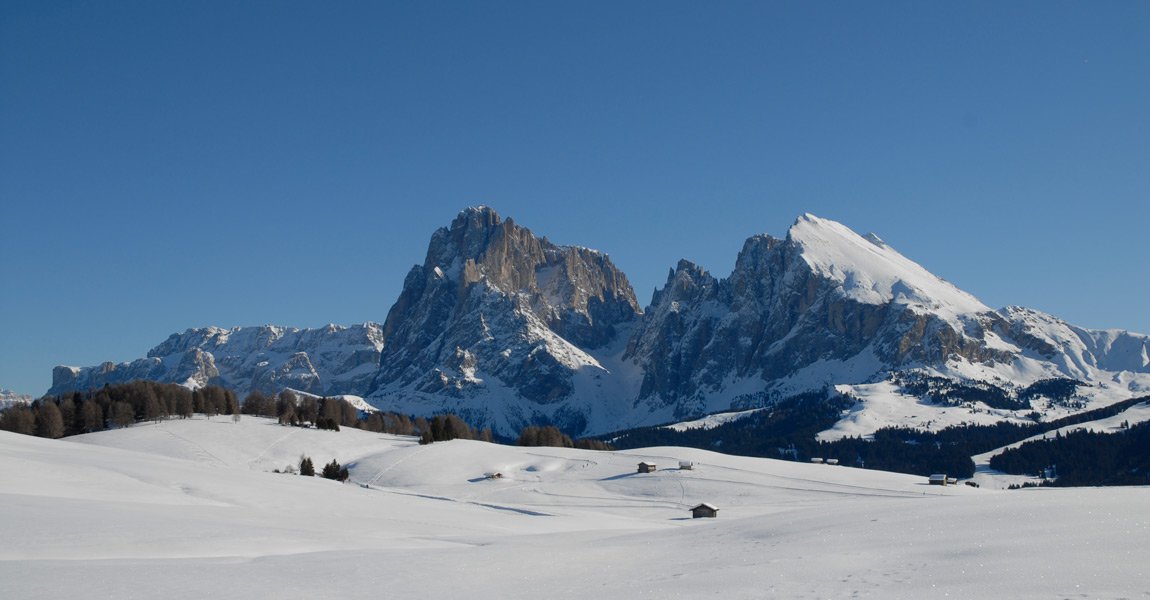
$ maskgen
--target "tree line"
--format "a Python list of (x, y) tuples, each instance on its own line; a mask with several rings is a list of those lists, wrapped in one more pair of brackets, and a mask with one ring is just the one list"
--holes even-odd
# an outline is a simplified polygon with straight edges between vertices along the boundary
[(569, 436), (563, 433), (557, 426), (528, 426), (521, 430), (520, 435), (516, 441), (517, 446), (537, 447), (541, 446), (573, 448), (605, 451), (614, 449), (611, 445), (601, 440), (592, 438), (586, 438), (574, 440)]
[[(619, 448), (670, 445), (696, 447), (742, 455), (805, 460), (811, 457), (837, 458), (841, 463), (922, 475), (941, 471), (961, 478), (974, 474), (970, 457), (1048, 431), (1114, 415), (1132, 406), (1150, 401), (1150, 397), (1140, 397), (1048, 422), (955, 426), (932, 432), (900, 427), (881, 428), (870, 438), (845, 438), (832, 442), (817, 442), (816, 434), (831, 427), (853, 400), (849, 397), (818, 392), (792, 397), (745, 418), (712, 428), (677, 431), (661, 427), (642, 428), (611, 436)], [(286, 390), (272, 396), (253, 390), (241, 403), (232, 391), (215, 385), (193, 390), (174, 384), (139, 381), (57, 396), (45, 396), (27, 405), (14, 405), (0, 412), (0, 430), (52, 438), (130, 426), (139, 422), (204, 415), (250, 415), (276, 418), (283, 425), (335, 430), (346, 426), (379, 433), (415, 436), (424, 444), (457, 439), (495, 441), (490, 428), (478, 430), (453, 413), (420, 418), (393, 412), (362, 412), (342, 398), (315, 397)], [(1057, 437), (1047, 445), (1029, 444), (998, 456), (994, 468), (1009, 472), (1032, 473), (1057, 463), (1059, 485), (1105, 485), (1136, 480), (1146, 484), (1148, 434), (1142, 424), (1119, 436), (1085, 433)], [(529, 425), (512, 441), (520, 446), (549, 446), (603, 450), (613, 448), (601, 439), (575, 440), (553, 425)], [(1061, 382), (1042, 382), (1046, 386), (1072, 387)]]
[[(257, 390), (251, 392), (240, 402), (233, 391), (214, 385), (192, 390), (179, 385), (142, 380), (123, 384), (109, 384), (99, 389), (54, 396), (45, 396), (27, 405), (14, 405), (0, 412), (0, 429), (27, 435), (56, 438), (131, 426), (135, 423), (173, 418), (190, 418), (193, 414), (238, 416), (246, 415), (276, 418), (281, 425), (340, 431), (340, 427), (351, 427), (373, 432), (419, 437), (421, 444), (461, 439), (495, 442), (491, 428), (476, 429), (455, 414), (439, 414), (429, 418), (415, 417), (394, 412), (363, 412), (342, 398), (313, 396), (286, 389), (275, 395), (269, 395)], [(602, 441), (590, 439), (574, 441), (554, 426), (527, 426), (518, 438), (519, 445), (572, 447), (601, 450), (611, 448)]]
[[(668, 445), (693, 447), (739, 455), (791, 459), (805, 461), (813, 457), (836, 458), (843, 464), (920, 475), (944, 473), (957, 477), (970, 477), (974, 471), (974, 464), (970, 457), (1049, 431), (1076, 424), (1113, 416), (1135, 405), (1149, 401), (1150, 397), (1133, 398), (1101, 408), (1046, 422), (1001, 422), (991, 425), (965, 425), (948, 427), (938, 431), (927, 431), (904, 427), (883, 427), (867, 438), (847, 437), (831, 442), (819, 442), (816, 434), (833, 426), (843, 410), (854, 402), (850, 397), (816, 392), (791, 397), (744, 418), (709, 429), (675, 430), (664, 427), (642, 428), (612, 435), (618, 448), (631, 448)], [(1037, 383), (1031, 387), (1046, 394), (1069, 393), (1073, 388), (1072, 382), (1050, 380)]]
[(213, 416), (239, 413), (239, 402), (232, 391), (213, 385), (191, 391), (180, 385), (145, 381), (136, 381), (130, 383), (107, 385), (100, 389), (54, 396), (45, 396), (27, 405), (14, 405), (0, 412), (0, 430), (49, 438), (56, 438), (129, 426), (141, 421), (156, 421), (169, 418), (187, 418), (197, 413)]
[(1009, 449), (991, 458), (990, 465), (994, 469), (1015, 475), (1037, 475), (1045, 480), (1043, 485), (1060, 486), (1150, 485), (1150, 421), (1131, 426), (1124, 422), (1120, 432), (1109, 433), (1078, 429), (1065, 434), (1058, 432), (1052, 437), (1028, 442), (1016, 448)]

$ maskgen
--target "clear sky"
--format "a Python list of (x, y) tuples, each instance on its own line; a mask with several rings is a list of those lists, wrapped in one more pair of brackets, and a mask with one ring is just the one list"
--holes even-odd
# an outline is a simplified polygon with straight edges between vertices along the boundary
[(718, 276), (728, 275), (744, 239), (759, 232), (782, 236), (798, 214), (809, 212), (878, 235), (904, 254), (995, 307), (1014, 303), (1044, 310), (1083, 326), (1150, 332), (1150, 2), (312, 2), (3, 1), (0, 5), (0, 387), (41, 395), (56, 364), (87, 365), (138, 358), (170, 334), (190, 327), (272, 324), (305, 327), (384, 320), (411, 264), (422, 262), (430, 234), (467, 205), (486, 204), (556, 242), (600, 248), (628, 274), (643, 305), (679, 258), (694, 260)]

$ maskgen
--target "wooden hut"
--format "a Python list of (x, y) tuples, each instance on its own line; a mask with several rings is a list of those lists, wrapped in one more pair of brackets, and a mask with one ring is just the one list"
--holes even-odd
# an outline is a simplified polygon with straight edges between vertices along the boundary
[(638, 465), (638, 473), (649, 473), (657, 471), (657, 466), (655, 463), (641, 462)]
[(693, 470), (693, 462), (684, 460), (679, 460), (679, 470)]
[(691, 518), (716, 518), (717, 516), (718, 508), (708, 503), (702, 503), (690, 509), (693, 517)]
[(946, 486), (948, 482), (946, 474), (932, 474), (929, 478), (929, 484), (932, 485)]

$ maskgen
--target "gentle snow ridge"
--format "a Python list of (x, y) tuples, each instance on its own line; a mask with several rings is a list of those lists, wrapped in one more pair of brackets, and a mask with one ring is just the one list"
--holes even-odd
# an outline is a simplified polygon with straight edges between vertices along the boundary
[(908, 259), (873, 235), (862, 237), (842, 224), (808, 214), (801, 215), (788, 232), (788, 238), (801, 247), (803, 260), (818, 273), (841, 283), (844, 294), (857, 301), (872, 304), (881, 304), (892, 301), (936, 311), (944, 311), (953, 315), (988, 312), (992, 310), (969, 294), (931, 273), (918, 264)]
[[(53, 598), (279, 599), (411, 597), (517, 600), (538, 598), (541, 589), (556, 598), (643, 599), (721, 597), (738, 598), (983, 598), (1140, 597), (1146, 589), (1144, 567), (1150, 560), (1150, 521), (1144, 517), (1150, 488), (1003, 491), (927, 485), (925, 478), (844, 467), (730, 456), (694, 449), (665, 447), (619, 452), (514, 447), (459, 440), (421, 446), (413, 439), (347, 429), (335, 432), (277, 426), (271, 420), (245, 417), (237, 424), (228, 419), (165, 421), (59, 441), (0, 432), (0, 537), (0, 598)], [(297, 462), (304, 452), (320, 464), (335, 458), (351, 470), (351, 484), (267, 472)], [(691, 519), (687, 509), (704, 501), (721, 509), (717, 519)], [(659, 463), (655, 473), (636, 474), (638, 461)], [(693, 463), (693, 470), (676, 469), (679, 459)]]

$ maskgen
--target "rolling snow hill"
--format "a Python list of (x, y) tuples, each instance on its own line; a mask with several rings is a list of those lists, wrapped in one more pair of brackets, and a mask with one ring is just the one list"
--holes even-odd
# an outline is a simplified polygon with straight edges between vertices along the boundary
[[(924, 478), (841, 467), (729, 456), (698, 450), (664, 447), (621, 452), (511, 447), (464, 441), (418, 445), (412, 439), (345, 429), (339, 432), (281, 427), (266, 419), (245, 417), (238, 424), (222, 417), (167, 421), (52, 441), (0, 432), (0, 537), (0, 598), (252, 598), (371, 598), (401, 596), (499, 598), (574, 597), (623, 598), (746, 598), (1139, 597), (1146, 592), (1146, 564), (1150, 564), (1150, 522), (1144, 515), (1150, 488), (1003, 491), (926, 485)], [(335, 457), (352, 471), (349, 484), (269, 472), (296, 463), (305, 452), (319, 466)], [(720, 507), (718, 519), (689, 519), (687, 508), (704, 500)], [(658, 462), (662, 470), (648, 474), (635, 473), (639, 460)], [(694, 470), (678, 470), (678, 460), (693, 460)]]

